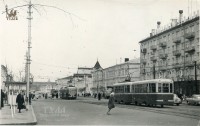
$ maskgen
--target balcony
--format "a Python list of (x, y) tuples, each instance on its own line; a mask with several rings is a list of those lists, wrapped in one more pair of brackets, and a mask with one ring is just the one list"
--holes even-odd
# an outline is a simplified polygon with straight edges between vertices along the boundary
[(147, 62), (147, 60), (145, 59), (141, 59), (141, 63), (144, 64), (148, 63)]
[(193, 67), (194, 65), (194, 61), (185, 61), (185, 66), (188, 67)]
[(159, 46), (163, 48), (167, 46), (167, 42), (163, 42), (159, 43)]
[(189, 40), (194, 38), (195, 36), (195, 32), (189, 32), (191, 33), (187, 33), (183, 36), (187, 39), (189, 39)]
[(177, 56), (181, 56), (181, 51), (179, 50), (174, 50), (173, 53), (173, 55), (179, 57)]
[(195, 51), (195, 46), (189, 46), (185, 48), (185, 52), (186, 52), (190, 53)]
[(145, 74), (145, 69), (141, 69), (141, 74)]
[(173, 42), (177, 44), (180, 43), (181, 43), (181, 37), (176, 37), (178, 38), (174, 38), (173, 41)]
[(141, 49), (141, 53), (145, 53), (144, 54), (148, 51), (146, 50), (148, 49), (145, 48)]
[(157, 60), (156, 56), (151, 56), (150, 59), (152, 61), (156, 61)]
[(161, 59), (166, 59), (168, 55), (169, 54), (161, 53), (159, 55), (160, 60)]
[(173, 66), (173, 68), (181, 68), (183, 63), (176, 63), (172, 64)]
[(151, 46), (150, 47), (151, 50), (156, 50), (157, 48), (157, 46), (155, 45), (153, 45)]

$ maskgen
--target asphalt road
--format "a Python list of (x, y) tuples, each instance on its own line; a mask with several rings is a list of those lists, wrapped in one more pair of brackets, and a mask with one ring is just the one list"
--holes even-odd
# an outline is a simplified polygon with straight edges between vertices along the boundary
[[(59, 99), (55, 100), (49, 99), (40, 99), (32, 102), (36, 117), (39, 125), (151, 125), (155, 126), (156, 125), (175, 126), (179, 125), (184, 126), (195, 126), (200, 125), (200, 123), (199, 119), (192, 118), (176, 115), (167, 114), (153, 111), (149, 111), (147, 110), (152, 108), (138, 109), (130, 108), (130, 106), (126, 106), (118, 105), (111, 111), (111, 115), (106, 115), (107, 107), (105, 104), (105, 100), (99, 101), (95, 99), (90, 98), (90, 99), (79, 98), (76, 100), (63, 100)], [(161, 108), (155, 108), (158, 109), (163, 109)], [(96, 102), (91, 102), (94, 101)]]

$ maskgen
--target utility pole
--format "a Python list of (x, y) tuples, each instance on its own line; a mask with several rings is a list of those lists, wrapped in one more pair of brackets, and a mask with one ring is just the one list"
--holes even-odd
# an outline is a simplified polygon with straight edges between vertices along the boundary
[(197, 61), (194, 61), (195, 68), (194, 66), (195, 70), (195, 82), (196, 90), (196, 94), (198, 94), (199, 93), (198, 88), (197, 75), (197, 63), (196, 65)]
[(29, 92), (30, 88), (29, 90), (30, 82), (30, 66), (31, 62), (30, 55), (31, 41), (31, 22), (32, 18), (31, 13), (32, 15), (31, 9), (32, 7), (31, 0), (30, 0), (28, 6), (28, 13), (27, 11), (28, 15), (28, 19), (27, 17), (28, 21), (28, 48), (27, 63), (27, 104), (29, 107)]

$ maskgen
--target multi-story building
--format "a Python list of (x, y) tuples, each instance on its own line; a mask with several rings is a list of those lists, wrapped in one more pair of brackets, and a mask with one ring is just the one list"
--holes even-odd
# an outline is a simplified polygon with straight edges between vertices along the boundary
[(141, 80), (153, 79), (158, 78), (166, 78), (173, 79), (175, 83), (175, 93), (190, 95), (194, 93), (198, 93), (199, 88), (200, 72), (199, 67), (200, 53), (199, 30), (199, 11), (186, 19), (183, 18), (183, 12), (181, 9), (179, 12), (179, 19), (172, 19), (171, 24), (166, 26), (163, 28), (160, 27), (161, 22), (157, 22), (157, 29), (152, 29), (150, 36), (139, 42), (141, 50), (140, 56), (141, 60)]
[(72, 80), (73, 82), (73, 76), (67, 76), (69, 77), (60, 78), (56, 80), (56, 82), (59, 88), (64, 87), (62, 86), (66, 86), (73, 85)]
[(92, 68), (80, 67), (79, 67), (76, 74), (73, 75), (73, 82), (72, 82), (74, 86), (76, 86), (78, 89), (79, 96), (80, 95), (83, 93), (89, 93), (91, 92), (90, 89), (92, 86), (92, 76), (91, 71), (92, 73)]
[(113, 66), (103, 69), (102, 70), (101, 65), (100, 67), (98, 60), (97, 63), (96, 63), (92, 74), (93, 76), (93, 86), (98, 88), (103, 87), (106, 89), (108, 87), (112, 87), (114, 83), (122, 82), (127, 81), (138, 81), (140, 78), (140, 60), (138, 59), (134, 59), (129, 61), (128, 59), (123, 63), (117, 64)]
[(58, 85), (54, 82), (33, 82), (30, 86), (30, 90), (38, 91), (45, 92), (50, 92), (52, 88), (53, 89), (59, 90)]

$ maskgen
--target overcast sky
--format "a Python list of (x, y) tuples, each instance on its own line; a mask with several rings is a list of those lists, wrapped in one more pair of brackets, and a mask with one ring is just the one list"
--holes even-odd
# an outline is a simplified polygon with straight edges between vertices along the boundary
[[(161, 21), (161, 26), (169, 24), (171, 18), (178, 18), (178, 12), (180, 9), (184, 11), (183, 15), (186, 16), (193, 11), (196, 11), (200, 4), (200, 0), (32, 0), (32, 4), (39, 4), (53, 6), (57, 7), (71, 13), (71, 17), (66, 13), (57, 9), (53, 8), (38, 6), (34, 7), (38, 10), (33, 9), (32, 31), (31, 66), (31, 72), (34, 76), (34, 81), (46, 81), (49, 79), (53, 81), (58, 78), (69, 76), (76, 72), (78, 67), (93, 67), (98, 59), (102, 67), (105, 68), (120, 63), (120, 57), (124, 62), (124, 58), (128, 58), (132, 59), (136, 57), (140, 57), (140, 50), (139, 41), (149, 36), (151, 29), (156, 29), (156, 21)], [(27, 7), (17, 8), (18, 14), (18, 20), (14, 21), (6, 20), (6, 14), (0, 14), (0, 30), (1, 52), (1, 64), (6, 65), (15, 73), (16, 77), (19, 76), (19, 71), (24, 70), (25, 64), (25, 55), (27, 48), (28, 29), (27, 12)], [(9, 8), (26, 4), (28, 0), (0, 0), (0, 10), (2, 13), (5, 9), (5, 4), (7, 4)]]

